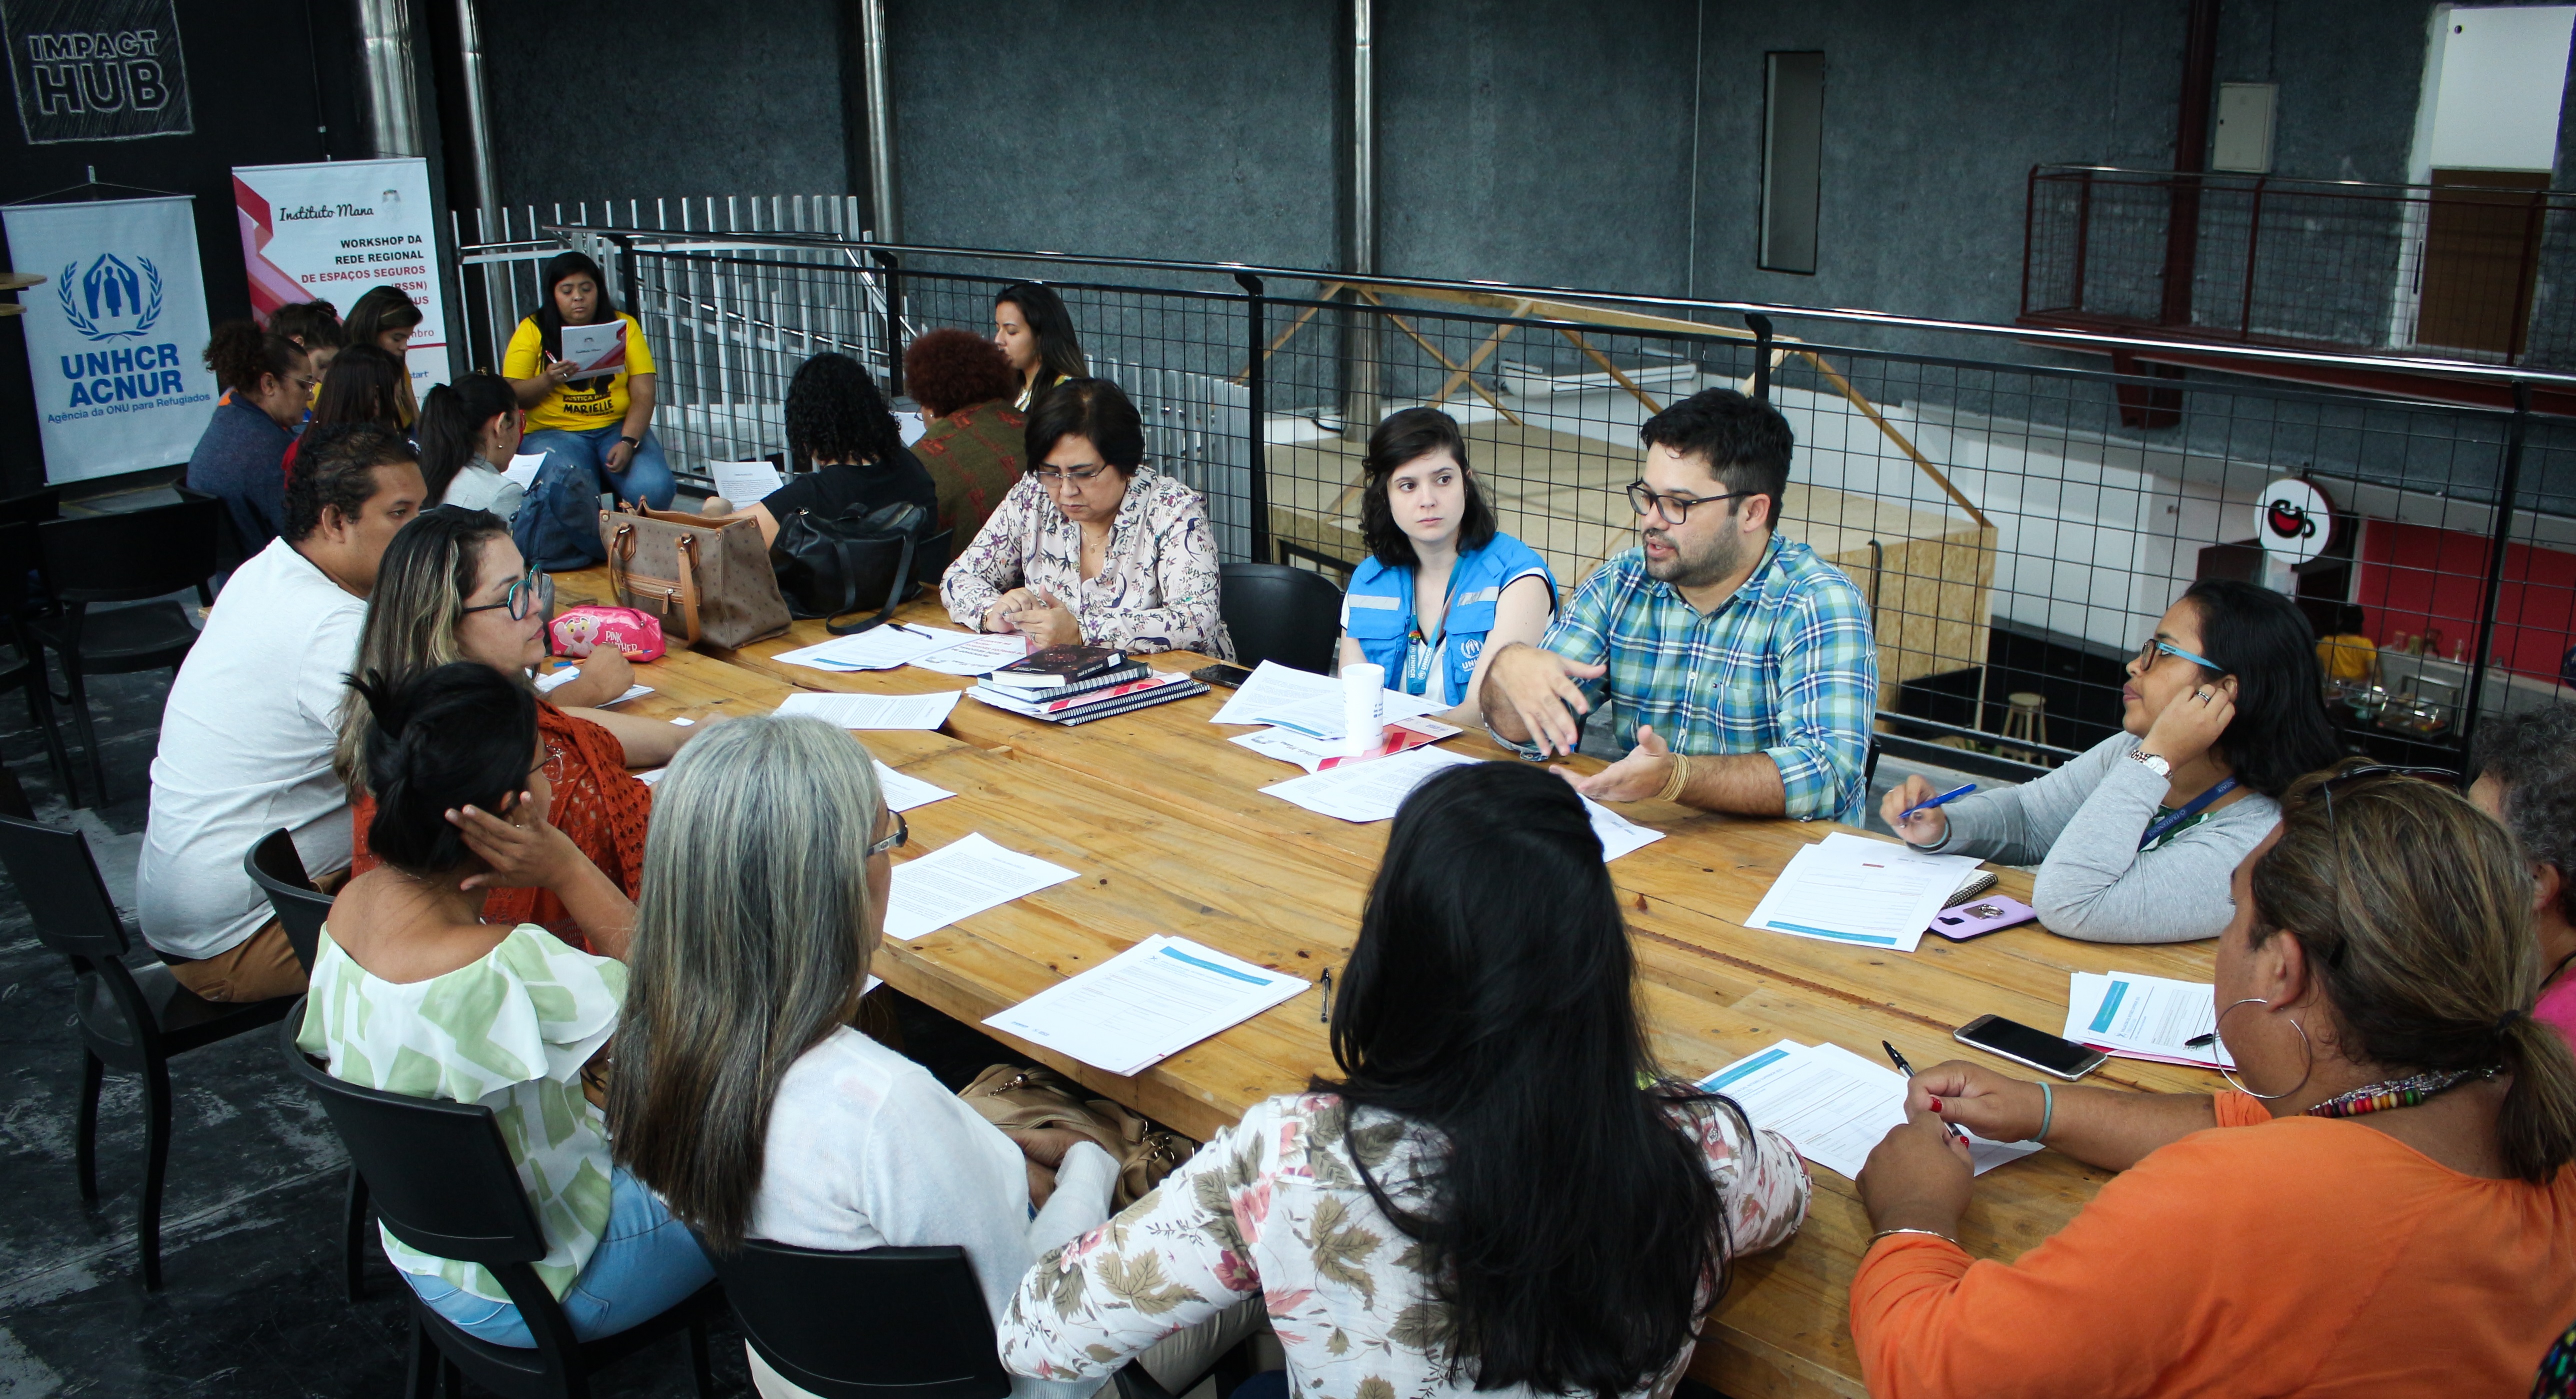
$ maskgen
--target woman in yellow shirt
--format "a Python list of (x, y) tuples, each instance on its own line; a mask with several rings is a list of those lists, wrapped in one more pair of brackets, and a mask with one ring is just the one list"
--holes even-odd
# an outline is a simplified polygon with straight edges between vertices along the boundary
[[(623, 500), (641, 500), (655, 508), (667, 508), (676, 494), (676, 481), (650, 425), (655, 403), (655, 365), (638, 321), (615, 308), (599, 266), (585, 254), (566, 250), (543, 265), (546, 304), (520, 322), (505, 352), (503, 370), (527, 414), (522, 451), (571, 462)], [(626, 362), (613, 372), (577, 379), (562, 349), (563, 327), (623, 322)]]

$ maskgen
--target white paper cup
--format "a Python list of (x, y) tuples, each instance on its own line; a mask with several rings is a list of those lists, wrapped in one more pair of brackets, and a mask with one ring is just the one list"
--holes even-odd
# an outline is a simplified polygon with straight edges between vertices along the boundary
[(1341, 671), (1345, 703), (1343, 753), (1347, 756), (1363, 756), (1374, 751), (1382, 741), (1383, 727), (1384, 668), (1378, 664), (1362, 663), (1344, 666)]

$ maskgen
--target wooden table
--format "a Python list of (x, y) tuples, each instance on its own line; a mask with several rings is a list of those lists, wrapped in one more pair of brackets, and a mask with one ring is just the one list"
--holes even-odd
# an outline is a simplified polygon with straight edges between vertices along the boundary
[[(1189, 936), (1249, 961), (1308, 977), (1345, 963), (1389, 827), (1339, 822), (1259, 792), (1294, 771), (1225, 739), (1244, 730), (1209, 725), (1223, 695), (1213, 693), (1067, 729), (961, 699), (946, 734), (871, 732), (863, 740), (889, 764), (959, 794), (908, 813), (922, 851), (974, 832), (1078, 872), (1078, 878), (906, 943), (888, 941), (875, 969), (890, 985), (972, 1024), (1161, 930)], [(1635, 936), (1643, 1008), (1667, 1068), (1695, 1077), (1786, 1037), (1877, 1055), (1883, 1038), (1923, 1065), (1960, 1054), (1950, 1030), (1985, 1012), (2052, 1030), (2063, 1022), (2070, 972), (2124, 970), (2190, 980), (2212, 979), (2210, 946), (2111, 947), (2067, 941), (2032, 924), (1960, 945), (1929, 937), (1912, 956), (1756, 932), (1741, 925), (1792, 853), (1837, 827), (1728, 816), (1642, 802), (1624, 813), (1667, 836), (1609, 867)], [(1709, 1323), (1691, 1374), (1735, 1397), (1864, 1394), (1847, 1321), (1847, 1291), (1869, 1231), (1851, 1182), (1817, 1169), (1811, 1218), (1790, 1246), (1738, 1262), (1735, 1284)], [(1255, 1103), (1333, 1069), (1312, 993), (1127, 1079), (1105, 1074), (1026, 1043), (1016, 1047), (1110, 1097), (1202, 1140)], [(800, 622), (786, 634), (716, 657), (679, 653), (638, 673), (662, 692), (633, 703), (637, 713), (721, 704), (756, 713), (797, 689), (885, 694), (965, 688), (970, 682), (917, 669), (839, 674), (777, 663), (776, 654), (827, 638), (820, 623)], [(2109, 1177), (2046, 1151), (1980, 1179), (1962, 1242), (1979, 1257), (2011, 1258), (2059, 1229)], [(2218, 1081), (2207, 1072), (2113, 1059), (2092, 1081), (2147, 1090), (2210, 1091)], [(560, 597), (598, 596), (597, 571), (558, 577)], [(1449, 739), (1449, 746), (1484, 757), (1511, 756), (1481, 734)], [(1181, 653), (1156, 659), (1157, 669), (1193, 669), (1207, 658)], [(2030, 875), (2006, 869), (2001, 890), (2027, 898)], [(904, 619), (948, 626), (936, 609), (914, 604)]]

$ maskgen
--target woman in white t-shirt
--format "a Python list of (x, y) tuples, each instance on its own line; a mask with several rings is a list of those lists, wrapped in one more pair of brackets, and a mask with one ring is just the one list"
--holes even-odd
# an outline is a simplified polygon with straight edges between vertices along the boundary
[[(617, 1160), (718, 1249), (751, 1236), (798, 1247), (851, 1252), (881, 1246), (962, 1246), (995, 1316), (1037, 1255), (1106, 1220), (1118, 1166), (1103, 1149), (1062, 1130), (1004, 1135), (912, 1061), (849, 1028), (882, 930), (894, 850), (906, 842), (906, 824), (883, 805), (872, 759), (851, 734), (813, 719), (767, 716), (727, 722), (684, 748), (658, 786), (629, 961), (631, 980), (608, 1111)], [(1143, 1361), (1176, 1394), (1258, 1320), (1256, 1308), (1240, 1308)], [(1015, 1380), (1015, 1399), (1078, 1399), (1100, 1388), (1098, 1379), (1062, 1384)], [(805, 1395), (749, 1352), (757, 1389), (770, 1399)]]
[(513, 519), (524, 497), (524, 487), (503, 475), (503, 468), (516, 453), (523, 437), (524, 415), (507, 380), (486, 371), (475, 371), (459, 376), (453, 383), (433, 387), (422, 404), (418, 428), (421, 471), (433, 505), (448, 504), (489, 511), (507, 524)]

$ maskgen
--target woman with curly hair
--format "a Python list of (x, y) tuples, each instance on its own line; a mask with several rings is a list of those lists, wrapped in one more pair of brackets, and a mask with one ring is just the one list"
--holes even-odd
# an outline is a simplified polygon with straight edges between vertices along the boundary
[(1027, 417), (1010, 406), (1016, 383), (1007, 357), (990, 341), (962, 329), (934, 329), (915, 338), (904, 358), (905, 378), (927, 430), (913, 447), (938, 491), (938, 524), (954, 531), (954, 554), (963, 552), (1020, 475)]
[(808, 359), (792, 378), (784, 408), (786, 434), (796, 474), (760, 501), (741, 508), (722, 497), (709, 497), (702, 506), (703, 515), (754, 520), (765, 544), (774, 542), (783, 520), (802, 509), (831, 520), (853, 512), (863, 515), (890, 504), (909, 502), (935, 513), (939, 508), (938, 493), (929, 475), (905, 445), (884, 397), (864, 368), (847, 354), (823, 353)]

